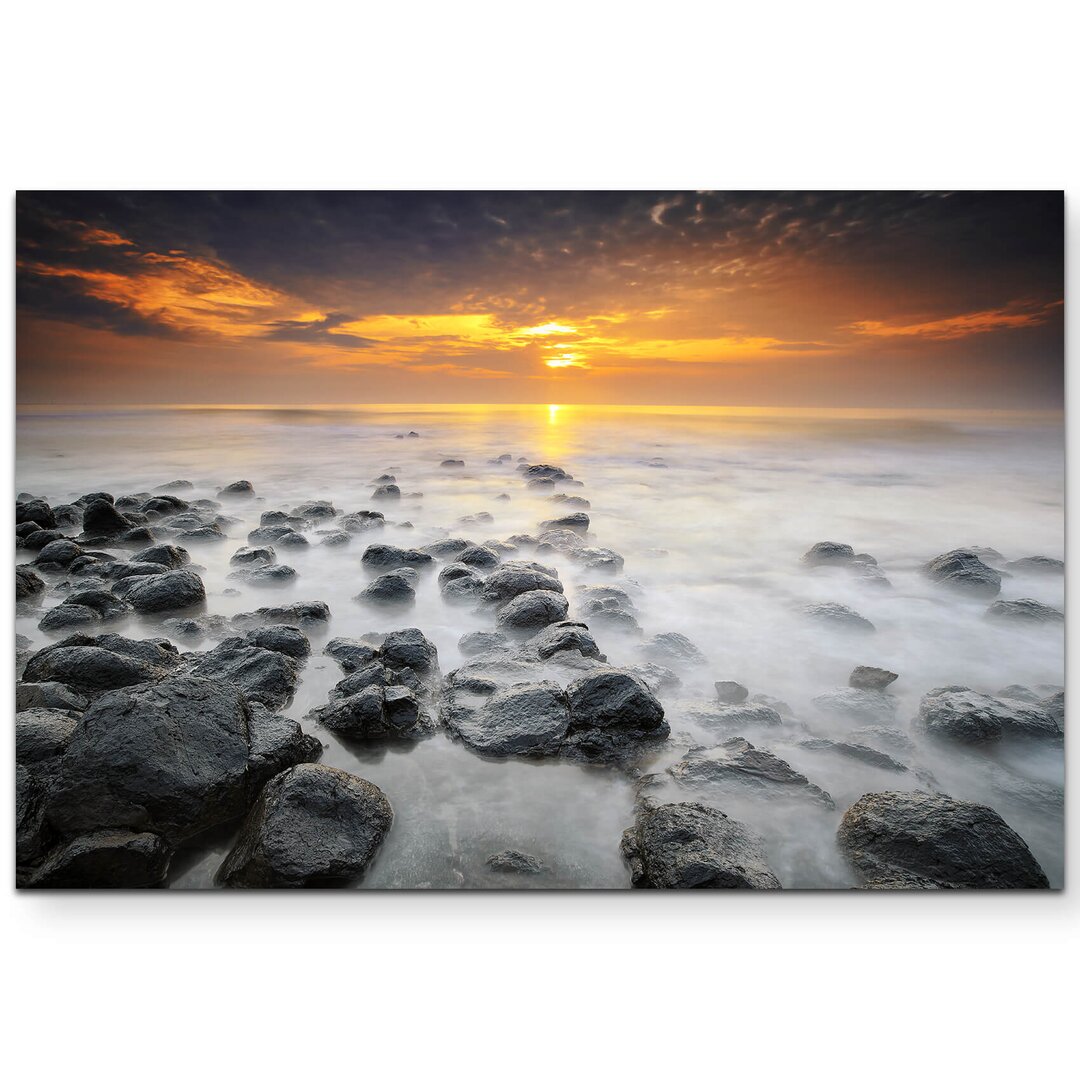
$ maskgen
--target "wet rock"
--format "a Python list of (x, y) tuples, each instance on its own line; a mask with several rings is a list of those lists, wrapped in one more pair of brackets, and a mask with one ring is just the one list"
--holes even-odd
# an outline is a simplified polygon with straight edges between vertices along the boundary
[(435, 682), (439, 677), (438, 651), (435, 645), (417, 628), (411, 627), (389, 632), (385, 636), (379, 650), (380, 661), (387, 667), (398, 672), (410, 671), (421, 681)]
[(57, 761), (63, 754), (75, 731), (77, 714), (54, 708), (30, 708), (15, 713), (15, 736), (16, 762), (29, 767)]
[(230, 558), (230, 565), (242, 567), (263, 567), (275, 565), (277, 561), (276, 552), (272, 546), (246, 546), (238, 549)]
[(676, 889), (703, 888), (779, 889), (780, 882), (769, 866), (761, 839), (748, 828), (715, 809), (695, 803), (674, 803), (654, 807), (647, 806), (638, 811), (635, 826), (624, 834), (621, 849), (630, 869), (632, 887), (639, 888)]
[(160, 886), (166, 877), (172, 853), (170, 848), (161, 837), (153, 833), (124, 830), (102, 830), (77, 837), (51, 854), (29, 880), (28, 885), (35, 888), (140, 888)]
[(251, 498), (254, 494), (254, 489), (251, 483), (246, 480), (241, 480), (229, 484), (217, 492), (217, 498)]
[(261, 607), (252, 612), (238, 614), (231, 620), (236, 627), (245, 628), (262, 625), (272, 625), (276, 624), (294, 626), (304, 629), (317, 628), (330, 620), (330, 608), (322, 601), (307, 601), (278, 606)]
[(375, 511), (359, 510), (344, 516), (339, 523), (344, 530), (350, 533), (360, 533), (383, 528), (386, 523), (383, 514)]
[(695, 748), (667, 771), (681, 785), (707, 784), (738, 790), (778, 795), (794, 795), (807, 798), (830, 810), (836, 807), (831, 796), (772, 752), (756, 747), (743, 738), (734, 737), (711, 749)]
[(457, 556), (462, 552), (474, 546), (471, 542), (462, 538), (445, 538), (432, 542), (420, 550), (439, 560), (457, 561)]
[(758, 702), (748, 702), (735, 705), (718, 705), (708, 709), (693, 709), (688, 711), (689, 718), (709, 728), (715, 727), (728, 732), (748, 728), (769, 728), (782, 726), (782, 718), (778, 710), (771, 705)]
[(464, 467), (465, 463), (463, 460), (457, 459), (446, 459), (440, 463), (442, 468), (460, 468)]
[(484, 578), (480, 573), (459, 563), (450, 563), (440, 571), (438, 582), (443, 598), (449, 602), (460, 602), (478, 599), (484, 584)]
[(499, 553), (486, 546), (471, 546), (462, 550), (457, 557), (457, 562), (469, 567), (483, 570), (494, 569), (502, 561)]
[(37, 625), (39, 629), (46, 632), (59, 632), (100, 622), (101, 618), (96, 611), (90, 608), (65, 602), (47, 612)]
[(267, 783), (243, 824), (239, 838), (222, 865), (219, 876), (226, 885), (246, 887), (299, 887), (348, 881), (362, 875), (392, 826), (394, 811), (381, 789), (358, 777), (320, 764), (301, 764), (278, 775)]
[(553, 623), (565, 620), (568, 610), (568, 602), (561, 593), (547, 590), (531, 590), (512, 599), (500, 610), (496, 620), (499, 628), (504, 631), (517, 632), (534, 632)]
[(22, 502), (16, 502), (15, 511), (15, 520), (17, 525), (32, 521), (43, 529), (56, 529), (57, 521), (51, 508), (45, 500), (39, 499), (30, 499)]
[(841, 849), (869, 887), (888, 889), (961, 888), (1048, 888), (1048, 880), (1023, 839), (991, 808), (945, 796), (918, 792), (882, 792), (865, 795), (846, 811), (837, 834)]
[(362, 556), (361, 563), (365, 569), (382, 573), (402, 568), (421, 568), (433, 566), (435, 561), (431, 555), (423, 551), (401, 548), (386, 544), (374, 544), (367, 547)]
[(984, 617), (994, 621), (1016, 623), (1043, 624), (1064, 622), (1064, 612), (1030, 598), (1022, 598), (1008, 601), (997, 600), (988, 607)]
[(15, 592), (17, 601), (22, 601), (34, 598), (40, 598), (45, 589), (45, 581), (29, 567), (21, 565), (15, 568)]
[(423, 708), (411, 688), (399, 685), (370, 685), (353, 694), (336, 698), (309, 715), (328, 728), (356, 739), (396, 739), (417, 740), (429, 735), (435, 730), (435, 723)]
[(403, 606), (412, 605), (415, 601), (415, 588), (419, 579), (417, 572), (407, 567), (383, 574), (376, 578), (352, 599), (358, 602), (370, 604), (392, 606)]
[(324, 546), (339, 546), (350, 543), (352, 538), (350, 534), (344, 531), (338, 530), (333, 530), (326, 532), (320, 532), (321, 537), (320, 544)]
[(896, 673), (880, 668), (859, 665), (854, 668), (849, 677), (848, 686), (854, 689), (872, 691), (883, 691), (900, 676)]
[(60, 529), (42, 529), (38, 528), (23, 537), (17, 545), (27, 550), (39, 552), (53, 541), (60, 541), (69, 542), (69, 540)]
[(164, 574), (128, 579), (136, 583), (126, 594), (128, 601), (137, 612), (144, 614), (177, 611), (205, 604), (206, 596), (202, 580), (193, 570), (174, 570)]
[(823, 714), (846, 719), (860, 724), (891, 723), (895, 718), (897, 706), (896, 699), (887, 693), (877, 690), (862, 690), (849, 687), (842, 687), (827, 691), (814, 697), (812, 702)]
[(458, 647), (463, 656), (476, 656), (494, 652), (504, 652), (510, 649), (510, 643), (505, 634), (495, 631), (473, 631), (462, 636), (458, 642)]
[(543, 872), (546, 868), (544, 864), (534, 856), (512, 849), (508, 849), (488, 856), (485, 861), (487, 866), (496, 873), (522, 874), (538, 874)]
[(333, 519), (338, 513), (330, 501), (323, 500), (312, 500), (299, 505), (292, 510), (292, 515), (304, 519), (315, 521), (324, 521)]
[(976, 553), (970, 550), (957, 549), (935, 557), (923, 567), (923, 573), (933, 581), (970, 595), (990, 598), (997, 596), (1000, 591), (1002, 578), (999, 572), (986, 564)]
[(807, 566), (848, 565), (855, 559), (855, 551), (851, 545), (829, 541), (823, 541), (815, 544), (801, 557), (801, 561)]
[(254, 798), (265, 783), (282, 771), (298, 764), (317, 761), (321, 755), (323, 747), (317, 738), (306, 734), (297, 722), (274, 712), (259, 703), (249, 703), (249, 755), (246, 782), (250, 800)]
[(91, 536), (114, 536), (125, 532), (131, 528), (131, 522), (117, 510), (111, 501), (96, 499), (83, 506), (83, 518), (82, 525), (84, 534)]
[(400, 500), (401, 496), (401, 490), (396, 484), (390, 483), (377, 486), (371, 496), (373, 500), (381, 500), (385, 501), (394, 500)]
[[(526, 647), (529, 653), (544, 661), (563, 653), (574, 653), (586, 658), (603, 659), (595, 640), (585, 624), (568, 621), (559, 621), (545, 627), (529, 640)], [(516, 603), (529, 597), (534, 594), (527, 594), (512, 603)]]
[(588, 760), (632, 757), (651, 744), (667, 738), (670, 732), (661, 703), (642, 680), (628, 671), (610, 668), (599, 670), (573, 682), (567, 687), (567, 698), (570, 708), (570, 728), (563, 749), (569, 756)]
[(180, 676), (104, 694), (83, 714), (64, 755), (62, 768), (49, 802), (48, 818), (61, 834), (74, 835), (104, 829), (125, 829), (154, 832), (174, 842), (241, 815), (245, 804), (244, 785), (248, 759), (248, 711), (240, 691), (219, 680)]
[(303, 660), (311, 654), (310, 642), (305, 634), (297, 628), (289, 626), (273, 625), (250, 630), (244, 636), (247, 641), (255, 647), (277, 652), (297, 660)]
[(21, 681), (16, 684), (16, 712), (32, 709), (41, 709), (83, 712), (89, 703), (88, 699), (60, 682), (29, 682)]
[(93, 697), (105, 692), (154, 680), (166, 674), (178, 664), (178, 658), (174, 647), (151, 641), (137, 642), (111, 635), (90, 636), (77, 634), (36, 652), (28, 661), (24, 673), (25, 682), (58, 682), (85, 696)]
[(83, 548), (75, 542), (65, 539), (56, 539), (51, 541), (39, 550), (36, 564), (42, 567), (56, 566), (62, 568), (69, 566), (76, 559), (83, 555)]
[(573, 479), (563, 468), (547, 464), (541, 464), (533, 465), (523, 464), (518, 466), (518, 470), (527, 481), (537, 480), (559, 481)]
[(948, 687), (931, 690), (922, 698), (918, 719), (919, 726), (930, 735), (963, 743), (995, 742), (1007, 735), (1057, 740), (1062, 736), (1057, 721), (1046, 709), (1014, 700), (991, 697), (963, 687)]
[(203, 615), (197, 618), (167, 618), (162, 621), (162, 628), (173, 638), (195, 642), (200, 641), (206, 637), (221, 639), (232, 635), (232, 631), (229, 622), (221, 615)]
[(559, 530), (567, 530), (580, 536), (585, 536), (588, 532), (591, 524), (589, 515), (583, 512), (576, 512), (561, 517), (544, 521), (539, 524), (542, 531)]
[(526, 593), (537, 590), (544, 590), (556, 593), (563, 593), (563, 587), (558, 578), (545, 572), (522, 565), (506, 564), (490, 574), (484, 582), (480, 595), (484, 602), (501, 606)]
[(334, 659), (345, 673), (350, 673), (370, 663), (378, 657), (378, 649), (370, 644), (352, 639), (338, 637), (333, 639), (326, 644), (323, 649), (324, 654)]
[(190, 563), (190, 555), (184, 548), (169, 544), (159, 544), (140, 551), (132, 557), (132, 563), (143, 563), (160, 565), (170, 569), (178, 569)]
[(282, 564), (270, 566), (245, 567), (228, 574), (229, 579), (240, 580), (253, 587), (277, 587), (290, 584), (298, 578), (297, 572), (293, 567)]
[(117, 619), (130, 613), (131, 607), (123, 600), (111, 593), (100, 590), (84, 590), (70, 595), (58, 606), (46, 613), (39, 623), (39, 629), (46, 631), (56, 631), (76, 626)]
[(447, 724), (453, 734), (478, 753), (497, 757), (516, 756), (545, 756), (559, 753), (570, 722), (566, 693), (553, 681), (521, 684), (493, 693), (476, 709), (456, 711), (447, 714)]
[(208, 652), (200, 655), (190, 668), (190, 675), (203, 679), (217, 679), (242, 690), (249, 700), (261, 703), (271, 709), (283, 708), (292, 700), (298, 681), (298, 665), (292, 657), (271, 649), (259, 647), (242, 638), (228, 638)]
[(1049, 576), (1063, 576), (1065, 570), (1064, 561), (1046, 556), (1031, 556), (1006, 563), (1004, 569), (1013, 574), (1025, 574)]
[(813, 751), (828, 751), (857, 761), (862, 764), (892, 772), (907, 772), (907, 766), (898, 761), (887, 753), (856, 742), (843, 742), (822, 738), (814, 738), (800, 741), (799, 746)]
[(699, 648), (684, 635), (675, 631), (656, 635), (641, 644), (637, 649), (647, 658), (677, 669), (706, 664), (706, 658)]
[(746, 701), (749, 695), (748, 689), (738, 682), (727, 680), (714, 682), (718, 701), (722, 704), (738, 705)]
[(876, 630), (874, 624), (844, 604), (827, 602), (807, 605), (803, 610), (804, 615), (824, 627), (833, 630), (861, 633), (870, 633)]

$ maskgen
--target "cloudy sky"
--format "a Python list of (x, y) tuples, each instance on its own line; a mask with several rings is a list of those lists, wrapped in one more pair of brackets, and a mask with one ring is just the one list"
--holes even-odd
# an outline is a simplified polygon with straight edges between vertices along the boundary
[(735, 405), (1057, 407), (1063, 392), (1063, 200), (1060, 193), (721, 193), (399, 192), (393, 193), (22, 193), (17, 196), (17, 391), (20, 404), (480, 402), (729, 404)]

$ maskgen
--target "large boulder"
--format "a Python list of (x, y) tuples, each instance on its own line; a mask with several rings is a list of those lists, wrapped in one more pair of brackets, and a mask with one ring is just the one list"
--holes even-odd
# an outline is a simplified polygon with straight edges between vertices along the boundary
[(1061, 738), (1061, 728), (1052, 713), (1041, 705), (981, 694), (965, 687), (945, 687), (929, 691), (921, 701), (917, 723), (927, 733), (938, 738), (964, 743), (980, 743), (995, 742), (1006, 736), (1021, 736), (1055, 740)]
[(257, 702), (273, 709), (284, 707), (292, 700), (298, 681), (298, 666), (296, 660), (282, 652), (254, 645), (244, 638), (228, 638), (208, 652), (201, 654), (189, 671), (194, 676), (207, 679), (217, 679), (241, 689), (250, 701)]
[(22, 565), (16, 567), (15, 574), (16, 601), (22, 601), (34, 598), (40, 598), (44, 592), (45, 586), (43, 579), (28, 566)]
[(28, 660), (23, 676), (24, 681), (37, 683), (50, 682), (62, 683), (78, 693), (91, 697), (105, 692), (158, 679), (176, 666), (178, 657), (174, 646), (158, 641), (134, 641), (110, 634), (97, 637), (77, 634), (39, 651)]
[(500, 611), (496, 621), (499, 628), (504, 631), (532, 633), (565, 619), (568, 611), (568, 603), (563, 593), (546, 590), (531, 590), (511, 599)]
[(517, 756), (544, 756), (558, 754), (570, 722), (566, 693), (552, 681), (516, 685), (490, 694), (478, 708), (450, 710), (446, 715), (448, 727), (468, 746), (479, 753), (496, 757)]
[(644, 806), (638, 811), (635, 826), (624, 833), (621, 850), (630, 867), (632, 887), (638, 888), (673, 889), (707, 888), (754, 889), (780, 889), (780, 882), (769, 866), (761, 839), (749, 829), (716, 809), (695, 803), (674, 803), (657, 806)]
[(374, 544), (368, 546), (362, 555), (361, 562), (365, 569), (381, 573), (406, 567), (419, 568), (434, 566), (435, 560), (432, 555), (420, 550), (405, 549), (387, 544)]
[(415, 589), (418, 582), (418, 576), (415, 570), (405, 567), (378, 576), (353, 598), (356, 602), (378, 606), (410, 606), (415, 603), (416, 594)]
[(315, 764), (300, 764), (269, 780), (244, 822), (238, 840), (222, 865), (219, 876), (225, 885), (247, 887), (300, 887), (349, 881), (362, 874), (391, 828), (394, 811), (382, 791), (367, 781), (337, 769)]
[(317, 629), (330, 620), (330, 609), (326, 603), (318, 601), (296, 602), (286, 605), (262, 607), (253, 612), (243, 613), (234, 616), (231, 622), (238, 627), (245, 629), (258, 626), (273, 625), (295, 626), (301, 629)]
[(53, 510), (44, 499), (29, 499), (25, 501), (16, 502), (16, 525), (32, 521), (43, 529), (54, 529), (58, 524)]
[(507, 564), (492, 572), (484, 582), (480, 594), (481, 598), (484, 602), (503, 606), (518, 596), (534, 590), (545, 590), (557, 593), (564, 592), (562, 583), (554, 575), (527, 566)]
[(64, 754), (62, 766), (48, 805), (48, 819), (61, 835), (73, 836), (98, 830), (123, 829), (156, 833), (174, 842), (240, 816), (246, 805), (245, 785), (249, 755), (249, 711), (241, 691), (218, 680), (180, 676), (145, 685), (113, 691), (99, 698), (81, 717)]
[(810, 620), (827, 629), (851, 633), (873, 633), (876, 629), (873, 623), (846, 605), (834, 602), (811, 603), (803, 608), (803, 614)]
[(641, 678), (625, 670), (608, 668), (595, 671), (570, 684), (566, 691), (570, 712), (570, 728), (564, 744), (564, 751), (575, 757), (590, 759), (614, 757), (619, 758), (638, 753), (647, 744), (667, 738), (671, 730), (664, 718), (663, 706)]
[(841, 849), (869, 887), (891, 889), (962, 888), (1048, 888), (1047, 878), (1023, 839), (991, 808), (937, 794), (918, 792), (882, 792), (864, 795), (844, 815), (837, 834)]
[(198, 574), (190, 570), (176, 570), (161, 574), (133, 579), (138, 583), (127, 592), (125, 596), (136, 611), (143, 614), (177, 611), (195, 607), (206, 603), (206, 594), (202, 580)]
[(318, 739), (305, 733), (296, 721), (275, 713), (258, 703), (249, 703), (249, 757), (246, 781), (249, 797), (253, 798), (266, 782), (279, 773), (297, 764), (316, 761), (321, 756), (323, 747)]
[(132, 562), (158, 564), (170, 569), (178, 569), (190, 562), (190, 555), (183, 547), (167, 544), (158, 544), (140, 551), (132, 557)]
[(82, 526), (84, 534), (91, 536), (112, 537), (127, 532), (133, 524), (117, 510), (112, 502), (101, 499), (95, 499), (84, 506)]
[(931, 559), (923, 568), (923, 573), (931, 580), (972, 596), (991, 598), (997, 596), (1000, 591), (1002, 578), (999, 572), (986, 564), (977, 554), (970, 550), (956, 549)]
[(77, 837), (53, 852), (36, 871), (27, 883), (30, 887), (47, 888), (139, 888), (161, 885), (167, 873), (172, 852), (168, 844), (155, 833), (124, 830), (103, 830)]
[(434, 724), (410, 688), (399, 685), (380, 685), (374, 683), (352, 694), (333, 698), (328, 704), (308, 715), (329, 729), (359, 740), (400, 739), (413, 740), (425, 737), (434, 731)]

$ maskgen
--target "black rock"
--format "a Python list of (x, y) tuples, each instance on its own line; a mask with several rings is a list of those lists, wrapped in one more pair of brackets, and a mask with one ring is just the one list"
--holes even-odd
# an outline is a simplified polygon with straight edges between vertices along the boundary
[(272, 607), (262, 607), (253, 612), (243, 613), (234, 616), (231, 622), (238, 627), (245, 628), (263, 625), (290, 625), (303, 629), (316, 628), (330, 620), (330, 608), (322, 601), (310, 601)]
[(546, 590), (531, 590), (515, 597), (503, 606), (497, 617), (497, 624), (500, 629), (505, 631), (534, 633), (548, 625), (565, 620), (568, 610), (568, 602), (561, 592)]
[(378, 655), (378, 649), (368, 643), (345, 638), (334, 638), (324, 646), (323, 653), (333, 658), (345, 673), (350, 673), (374, 661)]
[(242, 581), (249, 585), (256, 587), (277, 587), (291, 584), (299, 575), (293, 567), (282, 564), (270, 566), (264, 566), (244, 567), (229, 574), (229, 579)]
[(695, 803), (674, 803), (655, 807), (645, 806), (638, 813), (635, 826), (623, 834), (621, 850), (630, 867), (632, 887), (637, 888), (676, 889), (703, 888), (780, 889), (780, 882), (769, 866), (761, 839), (748, 828), (715, 809)]
[(18, 565), (15, 570), (15, 582), (16, 600), (21, 601), (41, 596), (44, 592), (45, 584), (44, 580), (30, 568), (24, 565)]
[(573, 533), (583, 536), (587, 534), (591, 524), (589, 515), (583, 512), (575, 512), (559, 518), (547, 520), (540, 523), (541, 531), (556, 530), (568, 530)]
[(306, 635), (298, 628), (280, 625), (253, 628), (244, 635), (248, 642), (256, 647), (280, 653), (297, 660), (303, 660), (311, 654), (311, 645)]
[(340, 770), (316, 764), (300, 764), (269, 780), (244, 822), (238, 840), (220, 868), (220, 878), (226, 885), (246, 887), (299, 887), (349, 881), (363, 873), (392, 826), (393, 812), (389, 802), (377, 786)]
[(841, 849), (869, 887), (887, 889), (964, 888), (1049, 888), (1047, 878), (1025, 843), (991, 808), (945, 796), (918, 792), (882, 792), (865, 795), (846, 811), (837, 834)]
[(403, 606), (412, 605), (415, 601), (415, 587), (418, 582), (418, 576), (415, 570), (406, 567), (383, 574), (376, 578), (352, 599), (362, 603), (391, 606)]
[(566, 693), (554, 682), (536, 682), (516, 685), (489, 695), (476, 709), (450, 710), (445, 716), (449, 729), (468, 746), (479, 753), (495, 757), (518, 756), (547, 756), (559, 753), (570, 722)]
[(36, 888), (131, 888), (154, 887), (162, 884), (167, 874), (172, 852), (164, 840), (154, 833), (125, 830), (101, 830), (77, 837), (51, 854), (26, 884)]
[(136, 611), (143, 614), (177, 611), (204, 605), (206, 598), (204, 586), (199, 575), (190, 570), (175, 570), (159, 575), (126, 579), (137, 583), (126, 592), (127, 599)]
[(169, 544), (159, 544), (140, 551), (132, 557), (132, 564), (137, 563), (157, 564), (170, 569), (178, 569), (190, 563), (190, 555), (184, 548)]
[[(585, 624), (568, 621), (560, 621), (547, 626), (529, 640), (527, 646), (529, 652), (536, 655), (539, 660), (547, 660), (560, 654), (573, 653), (587, 658), (602, 659), (598, 646)], [(518, 600), (525, 599), (534, 594), (526, 594)]]
[(43, 529), (55, 529), (58, 524), (53, 511), (47, 502), (41, 499), (31, 499), (23, 502), (16, 502), (15, 511), (15, 520), (17, 525), (32, 521)]
[(254, 495), (254, 490), (252, 485), (249, 481), (241, 480), (232, 483), (221, 489), (218, 493), (219, 498), (225, 497), (232, 498), (246, 498)]
[(79, 544), (67, 539), (54, 539), (40, 549), (36, 561), (39, 566), (45, 567), (54, 566), (63, 568), (69, 566), (77, 558), (83, 555), (83, 549)]
[(83, 506), (83, 533), (89, 536), (115, 536), (125, 532), (131, 528), (131, 522), (117, 510), (111, 501), (96, 499)]
[(26, 682), (59, 682), (82, 694), (91, 697), (105, 692), (154, 680), (169, 672), (179, 662), (173, 646), (166, 647), (156, 642), (137, 642), (111, 635), (92, 637), (78, 634), (38, 651), (28, 660), (23, 677)]
[(365, 569), (382, 573), (406, 567), (417, 568), (433, 566), (435, 562), (433, 556), (423, 551), (399, 548), (392, 545), (382, 544), (374, 544), (367, 547), (362, 555), (361, 562)]
[(484, 582), (480, 595), (484, 602), (500, 605), (504, 605), (516, 597), (533, 590), (546, 590), (557, 593), (564, 592), (562, 583), (554, 576), (543, 571), (520, 565), (507, 564), (494, 571)]
[(322, 744), (315, 737), (305, 734), (297, 722), (273, 712), (259, 703), (250, 703), (249, 738), (250, 749), (246, 781), (249, 799), (253, 799), (265, 783), (280, 772), (295, 765), (318, 760), (322, 753)]
[(570, 684), (567, 691), (571, 722), (564, 749), (573, 757), (590, 759), (634, 757), (647, 745), (666, 738), (670, 732), (661, 703), (641, 679), (625, 670), (609, 668), (596, 671)]
[(546, 868), (544, 864), (534, 856), (512, 849), (507, 849), (488, 856), (485, 861), (487, 866), (496, 873), (530, 874), (538, 874), (543, 872)]
[(298, 681), (298, 666), (292, 657), (271, 649), (258, 647), (241, 638), (228, 638), (207, 653), (200, 654), (190, 669), (190, 675), (205, 679), (218, 679), (243, 691), (249, 700), (261, 703), (271, 709), (283, 708), (292, 700)]
[(44, 709), (83, 712), (89, 703), (87, 698), (59, 682), (29, 682), (21, 681), (16, 684), (16, 712), (31, 709)]
[(388, 483), (376, 487), (371, 496), (373, 500), (400, 500), (401, 496), (401, 490), (396, 484)]

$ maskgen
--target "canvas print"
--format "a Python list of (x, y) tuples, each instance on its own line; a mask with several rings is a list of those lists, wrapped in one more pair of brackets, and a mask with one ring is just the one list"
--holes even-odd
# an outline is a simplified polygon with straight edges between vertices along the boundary
[(1064, 383), (1063, 198), (1059, 191), (689, 191), (21, 192), (16, 197), (15, 745), (16, 881), (21, 888), (700, 889), (819, 890), (1061, 889), (1064, 879)]

